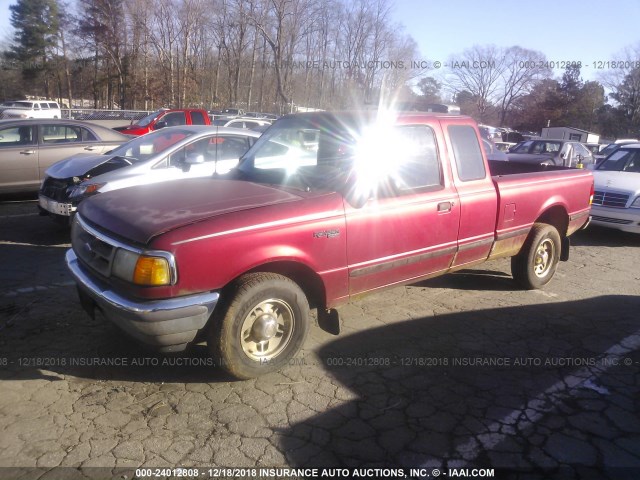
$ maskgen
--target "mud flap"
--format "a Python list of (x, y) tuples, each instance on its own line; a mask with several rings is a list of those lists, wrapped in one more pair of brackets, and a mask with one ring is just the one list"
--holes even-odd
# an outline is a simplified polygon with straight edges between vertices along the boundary
[(340, 332), (340, 323), (339, 314), (337, 310), (333, 309), (328, 309), (318, 308), (318, 312), (317, 316), (318, 320), (318, 326), (323, 330), (334, 335), (338, 335)]
[(570, 241), (569, 237), (563, 237), (561, 241), (561, 247), (560, 260), (563, 261), (569, 261)]

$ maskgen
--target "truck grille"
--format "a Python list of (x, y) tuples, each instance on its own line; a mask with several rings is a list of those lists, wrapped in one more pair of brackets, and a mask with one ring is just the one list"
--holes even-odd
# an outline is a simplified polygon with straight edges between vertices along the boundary
[(611, 193), (613, 192), (594, 191), (593, 205), (597, 205), (601, 206), (617, 208), (625, 208), (630, 195), (629, 194)]
[(104, 238), (98, 238), (90, 229), (89, 230), (77, 214), (72, 224), (71, 237), (71, 241), (74, 252), (86, 265), (104, 277), (109, 277), (111, 272), (111, 267), (116, 250), (116, 246), (106, 242)]
[(70, 199), (67, 190), (73, 183), (72, 179), (58, 179), (50, 177), (46, 177), (41, 188), (40, 193), (46, 197), (61, 202), (66, 202)]

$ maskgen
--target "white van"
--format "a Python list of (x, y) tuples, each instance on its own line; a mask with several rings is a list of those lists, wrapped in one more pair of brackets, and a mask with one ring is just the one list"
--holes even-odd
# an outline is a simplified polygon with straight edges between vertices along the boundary
[(59, 104), (57, 102), (48, 100), (27, 100), (23, 101), (16, 101), (10, 102), (10, 106), (3, 108), (0, 114), (0, 118), (5, 119), (43, 118), (62, 118), (61, 111)]

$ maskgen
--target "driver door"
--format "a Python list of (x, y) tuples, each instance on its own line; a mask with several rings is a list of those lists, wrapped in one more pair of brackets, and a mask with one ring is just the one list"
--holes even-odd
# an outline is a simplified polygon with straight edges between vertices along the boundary
[(375, 160), (372, 155), (370, 167), (365, 164), (364, 169), (373, 168), (376, 161), (391, 162), (394, 167), (385, 181), (380, 184), (375, 195), (360, 208), (354, 207), (345, 202), (350, 295), (355, 295), (448, 269), (457, 250), (457, 239), (460, 217), (460, 208), (456, 189), (446, 178), (438, 153), (434, 129), (426, 125), (404, 125), (396, 128), (400, 130), (401, 136), (388, 141), (397, 146), (398, 153), (392, 157)]

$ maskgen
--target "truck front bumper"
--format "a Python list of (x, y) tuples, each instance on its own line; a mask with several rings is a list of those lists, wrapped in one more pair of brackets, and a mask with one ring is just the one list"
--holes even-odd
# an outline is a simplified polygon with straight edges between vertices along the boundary
[(219, 292), (212, 292), (168, 299), (144, 301), (131, 300), (109, 289), (106, 284), (88, 275), (80, 264), (72, 249), (66, 252), (66, 263), (77, 284), (81, 303), (83, 307), (92, 317), (95, 313), (95, 309), (99, 309), (105, 317), (116, 324), (131, 336), (154, 349), (163, 352), (176, 352), (184, 350), (195, 338), (198, 332), (205, 326), (219, 299)]

